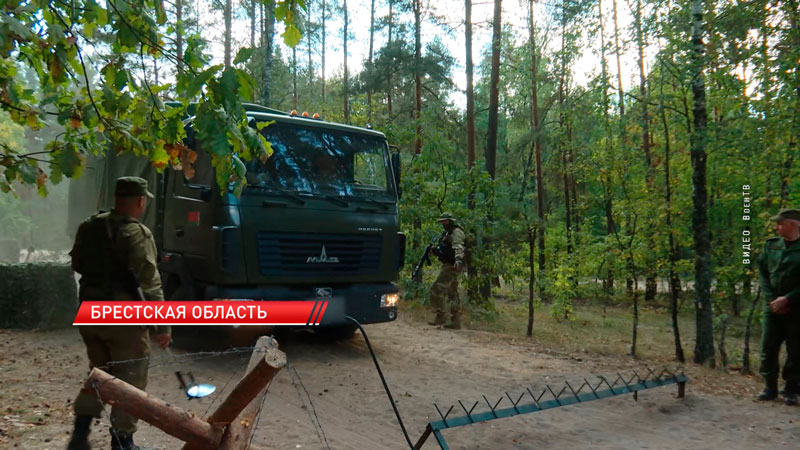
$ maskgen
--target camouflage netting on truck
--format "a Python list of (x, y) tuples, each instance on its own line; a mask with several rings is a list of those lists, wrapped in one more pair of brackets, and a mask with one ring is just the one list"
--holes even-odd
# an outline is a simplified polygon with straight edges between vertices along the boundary
[(37, 329), (51, 329), (70, 326), (77, 310), (77, 289), (72, 269), (69, 264), (47, 263), (29, 263), (27, 264), (0, 264), (0, 328)]

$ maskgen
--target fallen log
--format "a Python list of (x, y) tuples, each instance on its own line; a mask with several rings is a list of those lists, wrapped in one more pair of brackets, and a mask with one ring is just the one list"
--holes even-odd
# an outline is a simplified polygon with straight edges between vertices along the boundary
[(277, 348), (277, 343), (274, 339), (267, 337), (261, 337), (256, 345), (249, 362), (247, 372), (223, 402), (207, 420), (211, 424), (215, 426), (224, 426), (232, 423), (240, 414), (265, 388), (277, 372), (286, 366), (286, 355)]
[(97, 368), (93, 368), (83, 388), (97, 395), (102, 401), (142, 420), (185, 442), (191, 443), (193, 448), (212, 449), (218, 449), (223, 432), (222, 428), (215, 427), (209, 423), (198, 418), (191, 413), (169, 404), (159, 399), (152, 397), (145, 392)]

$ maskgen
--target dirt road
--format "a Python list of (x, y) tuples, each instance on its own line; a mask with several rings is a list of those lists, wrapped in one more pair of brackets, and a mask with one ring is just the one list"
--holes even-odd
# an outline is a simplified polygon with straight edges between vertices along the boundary
[[(752, 394), (713, 394), (690, 382), (685, 400), (676, 399), (674, 386), (642, 392), (637, 403), (628, 395), (445, 431), (450, 448), (493, 449), (589, 448), (598, 449), (716, 449), (797, 448), (800, 442), (800, 408), (789, 408), (777, 402), (762, 404), (750, 400)], [(643, 367), (628, 360), (581, 355), (580, 359), (549, 354), (547, 349), (521, 339), (513, 340), (470, 331), (453, 332), (402, 320), (392, 323), (366, 327), (413, 442), (435, 416), (433, 401), (446, 406), (463, 399), (466, 406), (486, 395), (497, 399), (505, 391), (521, 393), (526, 386), (542, 388), (548, 382), (560, 385), (564, 380), (575, 381), (594, 374), (609, 374), (623, 369)], [(253, 443), (253, 449), (402, 449), (407, 447), (360, 333), (346, 342), (326, 343), (308, 333), (294, 333), (277, 337), (290, 362), (271, 384)], [(23, 332), (0, 330), (0, 448), (65, 449), (71, 426), (70, 405), (86, 372), (87, 362), (77, 331)], [(155, 349), (148, 392), (202, 416), (222, 399), (216, 396), (188, 402), (179, 390), (173, 374), (176, 369), (193, 372), (198, 381), (215, 383), (223, 396), (241, 375), (250, 354), (243, 353), (199, 358), (178, 356), (177, 361)], [(136, 443), (160, 449), (180, 448), (179, 443), (148, 424), (141, 424)], [(107, 420), (104, 416), (94, 428), (92, 438), (95, 449), (108, 447)], [(424, 448), (438, 448), (431, 438)]]

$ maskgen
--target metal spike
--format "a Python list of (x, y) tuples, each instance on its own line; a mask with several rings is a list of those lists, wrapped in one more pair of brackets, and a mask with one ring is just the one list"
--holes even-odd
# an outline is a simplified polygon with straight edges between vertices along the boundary
[(437, 403), (434, 402), (434, 406), (437, 411), (437, 412), (444, 421), (446, 419), (444, 415), (442, 414), (440, 409)]
[[(621, 374), (617, 373), (618, 375), (618, 379), (620, 379), (628, 388), (629, 384), (624, 378)], [(616, 382), (615, 383), (616, 385)]]
[(577, 393), (565, 379), (565, 383), (566, 385), (570, 390), (577, 401), (579, 402), (581, 401), (577, 394)]
[[(552, 390), (549, 385), (546, 385), (547, 388), (553, 396), (556, 402), (560, 405), (561, 405), (561, 403), (558, 397)], [(563, 393), (563, 390), (562, 391)]]
[[(638, 372), (634, 369), (633, 371), (635, 378), (636, 376), (637, 382), (638, 383), (642, 383), (643, 381), (641, 377)], [(634, 380), (633, 379), (633, 377), (632, 377), (630, 381)], [(645, 379), (646, 381), (646, 378)]]
[(469, 410), (466, 409), (461, 400), (458, 400), (459, 405), (460, 405), (466, 414), (466, 415), (469, 419), (471, 423), (473, 420), (471, 417), (471, 413), (474, 409), (478, 403), (477, 400)]
[(600, 398), (599, 397), (596, 392), (596, 389), (592, 387), (592, 386), (585, 377), (584, 380), (583, 378), (584, 382), (589, 388), (592, 392), (596, 398)]
[(493, 409), (493, 410), (497, 408), (502, 401), (503, 399), (503, 397), (501, 396), (498, 401), (497, 401), (492, 409)]
[(434, 403), (434, 405), (436, 409), (442, 420), (446, 423), (448, 421), (446, 420), (452, 410), (454, 406), (453, 404), (448, 410), (446, 414), (442, 414), (438, 404)]
[(609, 383), (607, 379), (603, 376), (600, 376), (601, 380), (607, 385), (613, 394), (617, 394), (616, 393), (614, 389), (614, 386), (615, 385), (617, 381), (615, 381), (613, 385)]
[[(540, 404), (539, 406), (538, 400), (534, 395), (529, 388), (525, 387), (527, 392), (531, 397), (534, 403), (537, 407), (537, 408), (541, 409)], [(524, 393), (523, 394), (524, 396)], [(515, 407), (516, 409), (516, 406)]]
[(544, 389), (537, 399), (537, 404), (540, 399), (541, 401), (541, 399), (545, 393), (546, 393), (548, 389)]
[[(483, 398), (487, 405), (490, 409), (494, 417), (497, 418), (497, 416), (495, 412), (495, 407), (492, 406), (489, 402), (485, 395), (482, 395)], [(502, 401), (502, 396), (501, 399)]]

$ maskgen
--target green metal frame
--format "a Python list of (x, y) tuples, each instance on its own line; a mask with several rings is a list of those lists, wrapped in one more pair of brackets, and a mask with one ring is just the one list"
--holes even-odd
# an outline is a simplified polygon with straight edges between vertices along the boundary
[[(515, 401), (508, 392), (492, 405), (484, 394), (483, 400), (488, 407), (488, 411), (473, 413), (479, 401), (474, 402), (469, 410), (459, 399), (458, 403), (465, 414), (461, 416), (448, 418), (455, 406), (451, 406), (446, 413), (442, 413), (438, 405), (433, 404), (442, 420), (430, 421), (424, 432), (413, 448), (419, 450), (432, 433), (442, 450), (448, 450), (449, 447), (442, 433), (443, 430), (550, 409), (632, 393), (637, 400), (639, 391), (675, 384), (678, 386), (678, 398), (683, 398), (685, 394), (685, 386), (688, 380), (685, 374), (670, 371), (665, 369), (657, 376), (651, 369), (647, 369), (648, 373), (642, 378), (635, 370), (628, 381), (620, 373), (612, 383), (604, 376), (598, 377), (599, 381), (595, 386), (584, 378), (580, 387), (575, 390), (567, 381), (557, 394), (549, 385), (537, 396), (528, 388)], [(505, 398), (513, 406), (498, 409), (499, 405)], [(530, 403), (520, 404), (526, 395), (532, 399)], [(542, 401), (543, 397), (549, 393), (549, 399)], [(586, 392), (580, 393), (585, 387), (589, 387)], [(605, 384), (608, 388), (600, 390)]]

